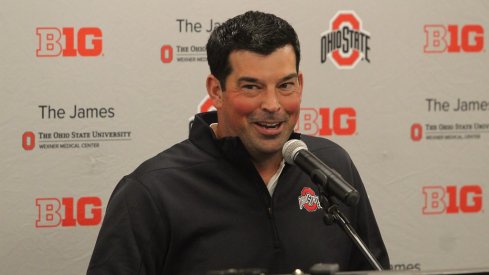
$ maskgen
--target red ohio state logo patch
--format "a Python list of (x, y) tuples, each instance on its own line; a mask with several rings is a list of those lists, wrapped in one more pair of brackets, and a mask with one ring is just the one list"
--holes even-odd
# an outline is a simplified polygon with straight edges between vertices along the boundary
[(320, 204), (319, 197), (315, 194), (314, 190), (308, 187), (304, 187), (301, 192), (301, 194), (298, 198), (299, 206), (300, 210), (305, 209), (309, 212), (313, 212), (317, 210), (322, 208)]

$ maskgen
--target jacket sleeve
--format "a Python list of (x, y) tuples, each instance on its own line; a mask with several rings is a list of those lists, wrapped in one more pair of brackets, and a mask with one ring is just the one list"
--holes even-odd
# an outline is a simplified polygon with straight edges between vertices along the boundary
[[(352, 162), (351, 165), (351, 170), (354, 186), (360, 194), (360, 199), (358, 204), (356, 207), (356, 214), (353, 223), (356, 231), (382, 267), (386, 270), (390, 269), (390, 263), (386, 247), (384, 243), (369, 200), (364, 185), (356, 168)], [(359, 249), (355, 248), (353, 254), (350, 260), (349, 269), (352, 270), (370, 270), (374, 269), (369, 263)]]
[(162, 216), (151, 194), (144, 185), (132, 178), (124, 177), (119, 183), (112, 194), (108, 204), (106, 212), (88, 268), (87, 274), (91, 275), (102, 274), (160, 274), (163, 266), (169, 239), (169, 229), (166, 218)]

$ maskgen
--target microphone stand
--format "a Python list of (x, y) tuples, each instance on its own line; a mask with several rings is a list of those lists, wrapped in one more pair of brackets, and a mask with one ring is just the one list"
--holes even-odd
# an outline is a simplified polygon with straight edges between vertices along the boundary
[(330, 195), (326, 194), (322, 185), (316, 184), (319, 188), (320, 192), (320, 203), (324, 210), (324, 221), (326, 225), (331, 225), (335, 222), (343, 229), (353, 242), (357, 246), (368, 261), (372, 267), (378, 271), (382, 271), (383, 269), (375, 257), (362, 240), (358, 235), (353, 227), (350, 223), (346, 216), (339, 210), (338, 206)]

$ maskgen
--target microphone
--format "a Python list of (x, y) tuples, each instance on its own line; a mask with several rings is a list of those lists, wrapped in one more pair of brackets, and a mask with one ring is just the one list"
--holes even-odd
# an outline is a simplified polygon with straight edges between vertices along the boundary
[(360, 198), (358, 191), (354, 188), (336, 171), (325, 164), (312, 153), (308, 150), (307, 146), (303, 141), (296, 139), (288, 140), (283, 147), (282, 152), (285, 161), (289, 164), (296, 165), (309, 175), (315, 184), (319, 184), (324, 187), (325, 191), (336, 197), (349, 206), (353, 206), (357, 204)]

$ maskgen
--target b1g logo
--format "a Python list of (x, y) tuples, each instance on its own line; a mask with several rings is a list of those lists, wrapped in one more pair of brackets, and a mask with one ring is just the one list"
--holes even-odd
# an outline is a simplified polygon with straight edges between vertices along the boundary
[(425, 186), (422, 191), (425, 199), (425, 203), (422, 211), (424, 215), (435, 214), (446, 214), (469, 213), (477, 213), (482, 212), (483, 199), (482, 194), (482, 187), (479, 185), (471, 185), (457, 186), (452, 185), (448, 186)]
[(350, 136), (355, 134), (357, 126), (356, 119), (356, 109), (349, 107), (340, 107), (335, 109), (327, 108), (321, 108), (317, 109), (311, 108), (301, 108), (300, 116), (296, 126), (295, 131), (300, 132), (304, 134), (318, 136), (329, 136), (333, 135), (344, 136)]
[(38, 46), (36, 52), (36, 57), (58, 57), (56, 56), (71, 57), (79, 56), (88, 57), (94, 57), (102, 54), (102, 32), (100, 28), (92, 27), (85, 27), (78, 29), (78, 30), (72, 27), (57, 28), (53, 27), (40, 27), (36, 29), (36, 34), (38, 37)]
[(40, 198), (36, 199), (36, 205), (38, 209), (38, 215), (35, 226), (38, 228), (53, 227), (73, 227), (78, 225), (81, 226), (94, 226), (100, 224), (102, 219), (102, 200), (98, 197), (82, 197), (77, 200), (71, 197), (58, 199), (56, 198)]
[(330, 21), (329, 29), (321, 34), (321, 63), (325, 63), (329, 59), (339, 69), (353, 69), (362, 59), (370, 63), (369, 54), (370, 48), (369, 46), (370, 34), (362, 29), (362, 22), (358, 16), (354, 11), (339, 11)]
[(424, 53), (459, 53), (461, 52), (474, 53), (482, 52), (484, 48), (484, 29), (481, 25), (475, 24), (470, 24), (466, 25), (450, 25), (446, 26), (442, 25), (425, 25), (424, 29), (426, 40), (424, 47)]

